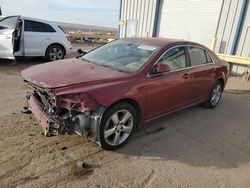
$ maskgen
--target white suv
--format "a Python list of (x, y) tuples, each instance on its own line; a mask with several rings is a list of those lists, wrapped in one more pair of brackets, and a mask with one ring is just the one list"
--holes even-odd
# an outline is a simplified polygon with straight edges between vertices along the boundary
[(19, 16), (10, 16), (4, 18), (0, 20), (0, 58), (9, 59), (13, 59), (19, 57), (35, 57), (40, 56), (45, 57), (48, 61), (52, 61), (56, 60), (63, 59), (66, 54), (70, 53), (71, 45), (68, 37), (66, 34), (56, 23), (48, 21), (38, 19)]

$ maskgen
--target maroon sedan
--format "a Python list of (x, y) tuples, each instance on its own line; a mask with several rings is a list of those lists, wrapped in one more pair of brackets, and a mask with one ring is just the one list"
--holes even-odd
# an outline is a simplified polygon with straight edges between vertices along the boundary
[(32, 92), (27, 92), (28, 105), (26, 112), (32, 112), (40, 122), (44, 130), (44, 135), (51, 136), (71, 132), (92, 137), (103, 149), (112, 150), (119, 148), (127, 142), (138, 125), (144, 122), (171, 112), (196, 104), (203, 104), (209, 108), (213, 108), (219, 103), (222, 92), (226, 84), (228, 75), (228, 64), (222, 61), (211, 51), (207, 48), (197, 43), (168, 39), (150, 38), (131, 38), (118, 40), (98, 48), (80, 57), (76, 58), (58, 61), (34, 66), (21, 72), (23, 79), (33, 88)]

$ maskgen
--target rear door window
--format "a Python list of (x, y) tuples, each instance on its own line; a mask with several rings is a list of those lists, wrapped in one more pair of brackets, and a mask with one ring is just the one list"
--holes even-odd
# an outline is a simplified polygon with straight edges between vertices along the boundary
[(25, 25), (24, 30), (30, 32), (56, 32), (50, 25), (43, 23), (35, 21), (27, 20), (25, 20)]
[(189, 53), (191, 66), (195, 66), (204, 64), (211, 63), (212, 61), (212, 60), (210, 56), (204, 49), (195, 47), (187, 47), (188, 53)]
[(205, 51), (206, 56), (207, 60), (207, 63), (212, 63), (213, 62), (211, 57), (207, 51)]

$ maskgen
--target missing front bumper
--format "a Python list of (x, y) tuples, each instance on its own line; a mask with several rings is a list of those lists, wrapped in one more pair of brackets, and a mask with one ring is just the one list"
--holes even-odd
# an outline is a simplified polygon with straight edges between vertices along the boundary
[[(72, 131), (82, 136), (84, 135), (89, 136), (96, 142), (99, 144), (100, 136), (99, 137), (100, 124), (102, 116), (106, 109), (105, 107), (99, 107), (97, 110), (93, 111), (91, 115), (89, 114), (91, 113), (84, 113), (89, 115), (85, 118), (89, 118), (89, 120), (84, 122), (88, 124), (86, 124), (81, 126), (80, 129), (76, 129), (76, 126), (73, 120), (77, 116), (73, 117), (67, 116), (67, 118), (63, 117), (58, 117), (56, 116), (52, 117), (47, 114), (39, 104), (39, 102), (35, 97), (33, 94), (29, 94), (27, 98), (28, 102), (28, 108), (27, 108), (35, 117), (40, 123), (40, 124), (44, 131), (44, 135), (49, 136), (55, 136), (61, 134), (65, 134), (65, 132), (72, 134)], [(81, 114), (82, 117), (85, 114)], [(84, 127), (88, 127), (85, 130)]]
[(62, 126), (60, 126), (60, 124), (63, 125), (63, 122), (59, 122), (59, 121), (47, 115), (39, 105), (38, 101), (36, 99), (32, 94), (28, 100), (29, 107), (31, 110), (33, 114), (40, 123), (44, 131), (44, 135), (49, 136), (53, 136), (57, 135), (61, 132), (62, 128)]

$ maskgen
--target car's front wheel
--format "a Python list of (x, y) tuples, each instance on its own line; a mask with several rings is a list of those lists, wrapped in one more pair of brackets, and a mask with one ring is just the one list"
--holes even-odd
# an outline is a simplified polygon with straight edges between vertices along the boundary
[(59, 45), (53, 44), (55, 45), (52, 45), (47, 48), (45, 57), (47, 61), (51, 61), (60, 60), (64, 58), (64, 52), (63, 48)]
[(103, 149), (110, 150), (114, 150), (119, 148), (125, 144), (129, 139), (134, 131), (135, 128), (137, 124), (137, 115), (135, 109), (129, 104), (125, 102), (123, 102), (115, 105), (108, 109), (104, 114), (101, 122), (100, 133), (100, 144)]
[(219, 102), (220, 101), (223, 89), (223, 85), (222, 84), (219, 80), (215, 85), (210, 93), (208, 100), (204, 103), (205, 106), (209, 108), (214, 108)]

